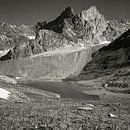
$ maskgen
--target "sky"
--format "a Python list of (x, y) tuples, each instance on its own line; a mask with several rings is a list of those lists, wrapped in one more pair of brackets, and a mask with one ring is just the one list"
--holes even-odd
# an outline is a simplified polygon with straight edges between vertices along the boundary
[(0, 0), (0, 22), (2, 22), (19, 25), (23, 24), (27, 25), (36, 24), (36, 22), (41, 21), (50, 21), (54, 19), (58, 16), (60, 15), (60, 14), (66, 7), (71, 6), (74, 10), (75, 13), (78, 13), (83, 10), (86, 10), (91, 6), (95, 5), (99, 11), (103, 14), (104, 14), (105, 18), (109, 20), (119, 20), (123, 18), (124, 18), (130, 21), (130, 0)]

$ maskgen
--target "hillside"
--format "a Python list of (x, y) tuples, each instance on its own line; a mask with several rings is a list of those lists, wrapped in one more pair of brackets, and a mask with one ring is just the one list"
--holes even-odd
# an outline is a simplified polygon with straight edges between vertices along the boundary
[(22, 58), (14, 60), (10, 60), (0, 61), (0, 74), (3, 75), (8, 75), (18, 77), (35, 78), (50, 79), (63, 79), (69, 76), (70, 75), (78, 75), (84, 66), (90, 61), (91, 57), (91, 48), (81, 49), (83, 48), (73, 48), (65, 51), (61, 51), (63, 50), (57, 52), (57, 51), (50, 53), (47, 52), (47, 54), (45, 53), (25, 58)]
[(130, 66), (130, 30), (128, 30), (110, 44), (107, 46), (102, 47), (101, 49), (92, 55), (92, 60), (85, 66), (80, 75), (80, 77), (87, 77), (87, 75), (97, 75), (97, 77), (102, 75), (103, 74), (107, 74), (109, 72), (110, 72), (109, 74), (111, 74), (117, 70), (120, 70), (121, 68), (128, 67)]

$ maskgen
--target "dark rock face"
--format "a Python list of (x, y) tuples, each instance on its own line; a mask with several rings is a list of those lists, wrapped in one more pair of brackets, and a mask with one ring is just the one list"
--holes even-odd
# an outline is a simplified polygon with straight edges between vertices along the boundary
[(72, 19), (74, 16), (73, 9), (70, 7), (69, 7), (65, 9), (66, 10), (62, 12), (61, 15), (54, 20), (50, 22), (47, 23), (46, 21), (44, 22), (38, 22), (36, 26), (38, 29), (44, 29), (53, 30), (54, 32), (61, 33), (63, 32), (64, 25), (65, 23), (65, 19)]
[(85, 66), (84, 71), (87, 71), (88, 69), (99, 70), (104, 70), (112, 68), (119, 68), (125, 66), (129, 66), (130, 64), (130, 30), (128, 30), (110, 44), (109, 45), (102, 48), (97, 52), (93, 54), (92, 59), (92, 60), (89, 64)]

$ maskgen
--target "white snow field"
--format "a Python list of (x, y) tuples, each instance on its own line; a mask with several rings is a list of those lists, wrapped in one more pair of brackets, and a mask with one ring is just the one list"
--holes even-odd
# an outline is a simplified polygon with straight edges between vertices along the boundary
[(0, 88), (0, 98), (4, 99), (8, 99), (8, 98), (11, 93), (11, 92), (8, 91), (2, 88)]

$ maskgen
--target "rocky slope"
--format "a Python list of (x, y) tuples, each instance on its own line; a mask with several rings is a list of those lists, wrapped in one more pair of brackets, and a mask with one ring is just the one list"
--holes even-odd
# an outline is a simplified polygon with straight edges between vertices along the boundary
[(106, 38), (108, 41), (112, 41), (119, 37), (121, 35), (129, 29), (130, 29), (130, 22), (126, 21), (128, 20), (123, 19), (119, 21), (113, 20), (115, 21), (110, 21), (109, 20), (108, 25), (104, 33), (103, 34)]
[(100, 49), (95, 53), (94, 53), (92, 57), (92, 61), (88, 64), (85, 67), (83, 72), (86, 71), (86, 73), (89, 69), (89, 71), (91, 70), (95, 71), (93, 70), (101, 70), (101, 71), (114, 68), (118, 68), (125, 67), (130, 65), (130, 30), (128, 30), (110, 44), (109, 45), (104, 47)]
[(23, 58), (15, 60), (12, 60), (0, 61), (0, 74), (3, 75), (9, 75), (19, 77), (33, 78), (52, 79), (62, 79), (67, 77), (70, 75), (78, 75), (84, 66), (90, 61), (91, 57), (91, 48), (83, 49), (81, 47), (80, 51), (79, 48), (76, 50), (75, 51), (74, 48), (72, 50), (68, 50), (64, 51), (49, 53), (50, 54), (43, 53), (39, 55), (31, 56), (32, 57)]
[(35, 34), (35, 28), (32, 26), (28, 26), (22, 25), (20, 26), (12, 25), (4, 23), (0, 23), (0, 51), (7, 50), (15, 46), (16, 45), (20, 45), (24, 43), (27, 43), (29, 40), (28, 36), (34, 36)]
[[(95, 43), (99, 43), (107, 40), (103, 37), (103, 33), (107, 27), (107, 23), (103, 15), (102, 16), (96, 8), (97, 7), (92, 7), (89, 9), (85, 11), (83, 11), (79, 14), (74, 14), (73, 9), (69, 7), (62, 12), (60, 16), (53, 21), (52, 21), (48, 23), (47, 22), (39, 23), (36, 25), (36, 39), (29, 41), (31, 42), (22, 41), (22, 42), (27, 44), (16, 46), (10, 50), (8, 54), (1, 59), (3, 60), (12, 59), (17, 59), (22, 57), (26, 57), (37, 54), (42, 53), (46, 51), (51, 51), (63, 48), (65, 49), (66, 48), (74, 46), (85, 47), (89, 44), (91, 45)], [(28, 35), (28, 31), (32, 33), (31, 29), (24, 29), (28, 27), (21, 26), (19, 30), (18, 34), (21, 34), (23, 36)], [(13, 46), (15, 45), (10, 44)]]

